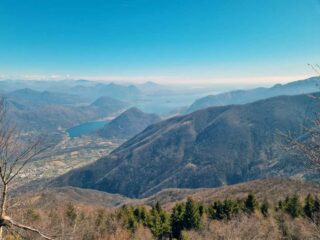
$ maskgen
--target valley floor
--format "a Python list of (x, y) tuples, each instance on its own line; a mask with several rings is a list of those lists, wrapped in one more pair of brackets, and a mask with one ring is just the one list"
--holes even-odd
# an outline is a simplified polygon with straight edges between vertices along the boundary
[(28, 164), (26, 166), (15, 180), (15, 188), (36, 180), (44, 180), (53, 177), (59, 176), (75, 168), (77, 168), (93, 162), (98, 159), (108, 154), (120, 145), (124, 140), (112, 140), (112, 141), (88, 135), (74, 138), (70, 138), (67, 133), (62, 133), (61, 139), (59, 141), (54, 147), (50, 148), (45, 152)]

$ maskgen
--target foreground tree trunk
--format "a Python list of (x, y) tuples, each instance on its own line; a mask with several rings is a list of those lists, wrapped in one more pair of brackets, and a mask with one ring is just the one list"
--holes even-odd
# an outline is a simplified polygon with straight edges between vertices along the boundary
[(15, 130), (15, 129), (10, 127), (6, 120), (6, 116), (7, 110), (5, 106), (5, 102), (2, 97), (0, 100), (0, 181), (2, 192), (1, 191), (0, 210), (0, 240), (4, 240), (4, 229), (9, 231), (14, 228), (35, 233), (39, 235), (45, 239), (51, 240), (52, 238), (47, 236), (39, 231), (38, 229), (18, 223), (11, 219), (7, 214), (7, 207), (8, 189), (9, 185), (20, 173), (27, 163), (47, 148), (40, 147), (40, 141), (36, 141), (36, 142), (32, 144), (27, 146), (19, 141), (19, 136)]
[(0, 209), (0, 240), (4, 239), (3, 238), (3, 230), (4, 226), (3, 225), (5, 221), (3, 220), (6, 218), (5, 213), (6, 208), (7, 194), (7, 185), (5, 184), (3, 184), (2, 195)]

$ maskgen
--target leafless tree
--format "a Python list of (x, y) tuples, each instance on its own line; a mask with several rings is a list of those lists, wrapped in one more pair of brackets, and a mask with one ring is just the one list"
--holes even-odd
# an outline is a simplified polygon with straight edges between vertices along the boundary
[(21, 171), (26, 165), (30, 161), (46, 149), (41, 145), (39, 140), (28, 145), (19, 140), (19, 135), (15, 128), (8, 123), (8, 117), (5, 99), (1, 96), (0, 101), (0, 186), (1, 190), (0, 207), (0, 240), (4, 240), (4, 229), (8, 230), (13, 229), (18, 229), (35, 233), (46, 239), (52, 239), (51, 237), (47, 236), (38, 230), (32, 227), (21, 224), (15, 221), (7, 215), (8, 205), (7, 207), (7, 202), (9, 187), (12, 182), (21, 172)]

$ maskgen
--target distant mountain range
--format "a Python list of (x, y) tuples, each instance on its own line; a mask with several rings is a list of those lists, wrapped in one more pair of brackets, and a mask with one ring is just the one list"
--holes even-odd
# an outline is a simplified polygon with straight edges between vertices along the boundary
[(130, 138), (144, 130), (148, 126), (155, 123), (160, 121), (160, 117), (154, 114), (149, 114), (143, 112), (137, 108), (134, 107), (127, 110), (114, 119), (109, 123), (108, 123), (102, 128), (98, 130), (98, 135), (105, 138), (127, 139)]
[(106, 117), (124, 110), (128, 107), (128, 103), (108, 97), (102, 97), (98, 99), (91, 104), (87, 104), (78, 106), (76, 103), (72, 104), (73, 98), (68, 95), (46, 92), (39, 93), (28, 89), (11, 92), (7, 98), (10, 121), (20, 129), (24, 131), (43, 131), (46, 133), (57, 130), (59, 128), (66, 129), (64, 128), (69, 128), (78, 124)]
[(192, 112), (201, 109), (213, 106), (222, 106), (234, 104), (243, 104), (252, 102), (276, 96), (285, 95), (294, 95), (315, 92), (319, 90), (320, 77), (313, 77), (308, 79), (291, 82), (287, 84), (277, 84), (270, 88), (264, 88), (262, 87), (249, 90), (239, 90), (227, 92), (215, 95), (211, 95), (197, 100), (190, 106), (187, 112)]
[(88, 99), (95, 99), (95, 98), (103, 96), (107, 96), (116, 99), (122, 100), (126, 100), (138, 98), (141, 94), (140, 90), (135, 86), (133, 85), (125, 86), (112, 83), (109, 84), (99, 83), (93, 86), (89, 86), (77, 85), (67, 90), (69, 91), (67, 92), (71, 92), (76, 95), (80, 96), (84, 96)]
[(242, 105), (234, 105), (208, 108), (183, 116), (175, 117), (150, 126), (115, 150), (109, 155), (83, 168), (76, 169), (53, 181), (53, 186), (72, 186), (95, 189), (113, 193), (117, 193), (132, 197), (143, 197), (148, 196), (166, 188), (190, 188), (215, 187), (228, 184), (232, 184), (272, 176), (282, 176), (303, 175), (307, 173), (304, 163), (297, 158), (288, 155), (281, 145), (284, 140), (278, 132), (290, 132), (298, 136), (303, 133), (304, 126), (307, 126), (320, 106), (318, 99), (320, 94), (313, 95), (281, 96)]
[(0, 89), (7, 93), (10, 92), (18, 90), (27, 88), (32, 89), (38, 91), (62, 92), (63, 92), (72, 87), (77, 85), (88, 86), (88, 87), (97, 84), (97, 82), (90, 81), (84, 80), (61, 80), (57, 81), (47, 80), (4, 80), (0, 81)]
[(11, 98), (17, 101), (23, 102), (27, 104), (45, 105), (49, 104), (50, 105), (57, 105), (62, 104), (60, 105), (80, 104), (83, 102), (82, 98), (78, 96), (69, 94), (55, 92), (43, 91), (39, 91), (33, 90), (29, 88), (26, 88), (22, 89), (16, 90), (7, 94), (6, 95), (7, 98), (11, 99)]
[[(91, 102), (99, 97), (103, 96), (107, 96), (113, 98), (122, 100), (138, 98), (141, 94), (141, 92), (136, 86), (132, 85), (124, 85), (112, 83), (104, 82), (98, 82), (85, 80), (81, 80), (41, 81), (33, 81), (11, 80), (4, 81), (0, 81), (0, 86), (1, 92), (6, 93), (10, 93), (15, 91), (19, 91), (14, 95), (23, 94), (28, 94), (27, 90), (28, 91), (36, 91), (41, 92), (44, 94), (48, 92), (53, 93), (63, 93), (69, 95), (68, 97), (69, 99), (71, 94), (72, 96), (76, 96), (83, 101)], [(157, 86), (157, 84), (153, 85), (149, 85), (152, 83), (149, 83), (145, 85), (140, 85), (150, 88)]]

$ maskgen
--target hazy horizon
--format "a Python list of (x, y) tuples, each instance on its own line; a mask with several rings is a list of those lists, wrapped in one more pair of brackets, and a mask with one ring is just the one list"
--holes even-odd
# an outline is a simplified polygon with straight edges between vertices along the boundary
[(197, 86), (201, 87), (210, 86), (228, 86), (233, 85), (236, 87), (248, 87), (265, 86), (263, 87), (271, 86), (277, 84), (285, 84), (296, 81), (300, 80), (304, 80), (316, 76), (309, 74), (311, 75), (301, 76), (275, 77), (251, 78), (216, 78), (210, 79), (179, 79), (177, 82), (176, 78), (165, 77), (161, 78), (153, 77), (77, 77), (73, 78), (70, 76), (64, 77), (55, 75), (53, 76), (37, 76), (33, 75), (23, 76), (0, 76), (0, 81), (58, 81), (81, 81), (81, 80), (94, 82), (101, 83), (113, 83), (122, 85), (154, 83), (157, 84), (171, 86)]
[(320, 34), (318, 23), (320, 19), (320, 0), (314, 0), (283, 0), (257, 1), (253, 0), (239, 1), (194, 1), (190, 0), (158, 1), (135, 0), (109, 1), (73, 1), (3, 0), (0, 12), (0, 27), (2, 31), (0, 41), (0, 79), (78, 79), (137, 82), (153, 81), (158, 83), (189, 84), (214, 84), (218, 83), (257, 84), (266, 84), (283, 83), (309, 77), (314, 74), (308, 63), (314, 64), (318, 63), (320, 48), (318, 41)]

